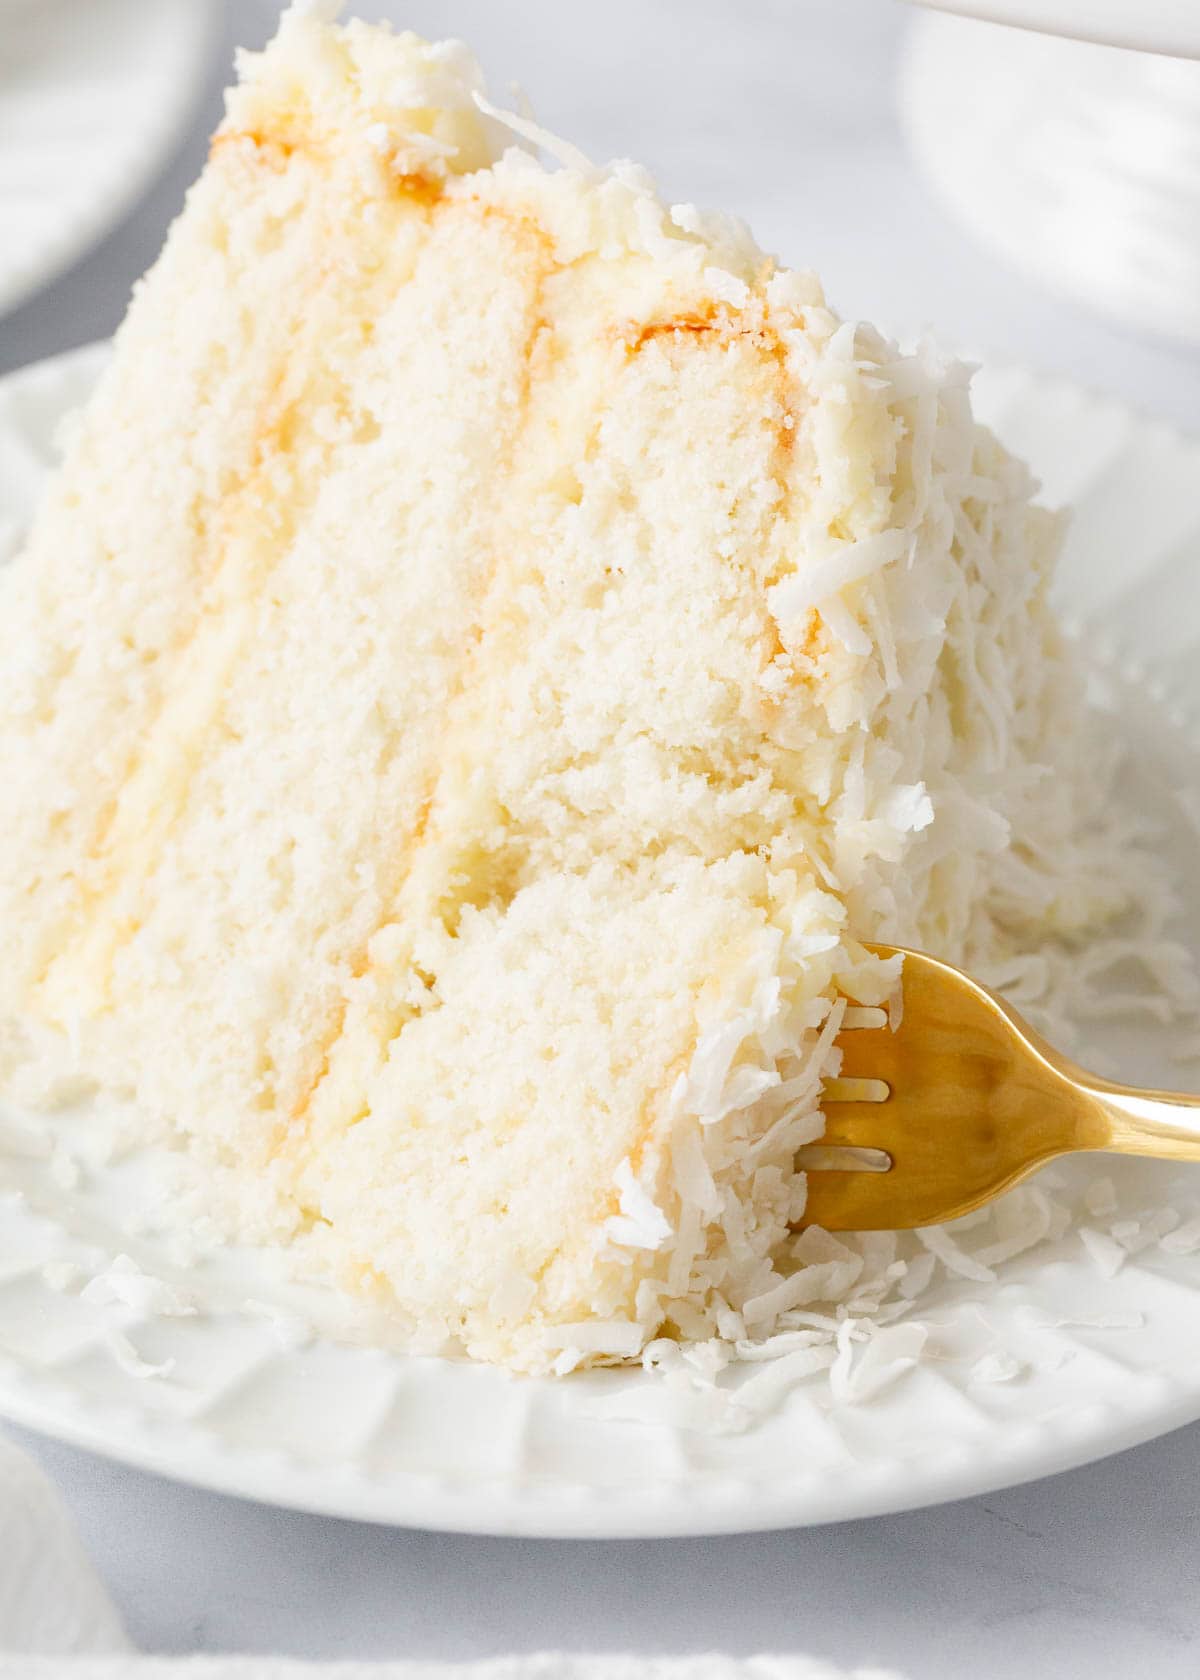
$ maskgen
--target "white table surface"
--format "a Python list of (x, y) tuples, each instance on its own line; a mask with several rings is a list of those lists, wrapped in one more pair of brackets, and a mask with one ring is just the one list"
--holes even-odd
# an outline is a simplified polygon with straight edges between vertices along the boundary
[[(717, 1540), (611, 1543), (504, 1541), (385, 1531), (280, 1512), (176, 1486), (22, 1434), (72, 1504), (91, 1552), (142, 1647), (177, 1652), (247, 1649), (310, 1656), (463, 1658), (544, 1647), (659, 1651), (803, 1649), (840, 1661), (892, 1664), (915, 1680), (1076, 1677), (1171, 1680), (1200, 1672), (1200, 1425), (1101, 1464), (1024, 1488), (931, 1511), (813, 1531)], [(947, 340), (1070, 376), (1200, 431), (1200, 358), (1164, 343), (1122, 334), (998, 269), (944, 219), (908, 166), (892, 115), (894, 70), (910, 15), (890, 0), (576, 0), (363, 0), (364, 15), (394, 14), (427, 33), (460, 33), (476, 43), (498, 87), (519, 76), (542, 117), (598, 156), (627, 151), (654, 166), (668, 194), (743, 212), (770, 249), (821, 272), (840, 309), (905, 327), (935, 323)], [(0, 325), (0, 371), (110, 332), (202, 158), (232, 40), (261, 41), (275, 12), (268, 0), (226, 0), (225, 51), (188, 140), (148, 199), (89, 259)]]

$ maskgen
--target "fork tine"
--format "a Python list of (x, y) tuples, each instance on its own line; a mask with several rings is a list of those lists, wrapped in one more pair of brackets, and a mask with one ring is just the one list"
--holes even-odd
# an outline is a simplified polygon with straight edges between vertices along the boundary
[[(887, 1172), (855, 1170), (844, 1154), (811, 1158), (808, 1180), (809, 1205), (802, 1222), (835, 1230), (912, 1229), (958, 1217), (990, 1201), (1056, 1155), (1112, 1144), (1107, 1091), (1047, 1045), (1003, 1000), (951, 965), (929, 955), (874, 946), (876, 955), (903, 957), (902, 1017), (895, 1028), (858, 1007), (836, 1042), (842, 1058), (838, 1078), (827, 1083), (821, 1102), (827, 1124), (821, 1143), (826, 1150), (880, 1150), (891, 1162)], [(863, 1100), (886, 1086), (884, 1102)], [(1188, 1149), (1196, 1150), (1193, 1132), (1188, 1130)], [(1143, 1105), (1154, 1097), (1132, 1093)]]
[(869, 1077), (851, 1077), (840, 1075), (824, 1080), (822, 1098), (823, 1105), (857, 1103), (877, 1104), (888, 1100), (892, 1089), (886, 1081)]
[(888, 1022), (888, 1013), (882, 1007), (849, 1005), (844, 1012), (841, 1028), (841, 1032), (869, 1030), (885, 1027)]

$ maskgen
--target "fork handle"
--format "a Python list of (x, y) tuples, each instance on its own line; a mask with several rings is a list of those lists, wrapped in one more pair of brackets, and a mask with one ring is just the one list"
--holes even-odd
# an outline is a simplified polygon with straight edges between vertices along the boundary
[(1106, 1149), (1120, 1153), (1177, 1160), (1200, 1161), (1200, 1095), (1152, 1091), (1119, 1085), (1089, 1077), (1082, 1085), (1100, 1112), (1107, 1129), (1107, 1137), (1080, 1146)]

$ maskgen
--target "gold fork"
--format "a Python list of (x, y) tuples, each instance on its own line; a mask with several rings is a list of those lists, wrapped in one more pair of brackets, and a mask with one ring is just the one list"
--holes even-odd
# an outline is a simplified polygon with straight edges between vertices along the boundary
[[(851, 1148), (883, 1152), (872, 1170), (810, 1166), (804, 1222), (833, 1230), (906, 1229), (956, 1218), (982, 1206), (1053, 1158), (1077, 1151), (1101, 1151), (1200, 1162), (1200, 1096), (1140, 1090), (1092, 1076), (1053, 1049), (1005, 1001), (962, 972), (924, 953), (904, 951), (901, 1023), (844, 1031), (837, 1042), (843, 1053), (841, 1075), (825, 1083), (827, 1131), (814, 1153)], [(896, 947), (868, 946), (882, 957), (896, 955)], [(804, 1151), (800, 1164), (809, 1165), (813, 1154)]]

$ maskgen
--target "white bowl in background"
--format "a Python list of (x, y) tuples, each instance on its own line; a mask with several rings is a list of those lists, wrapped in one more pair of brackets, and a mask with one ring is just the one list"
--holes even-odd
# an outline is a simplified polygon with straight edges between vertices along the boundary
[(218, 12), (209, 0), (0, 0), (0, 316), (68, 267), (118, 222), (149, 184), (174, 146), (211, 64)]
[[(915, 21), (901, 73), (899, 114), (918, 168), (957, 220), (1010, 267), (1142, 334), (1167, 336), (1200, 346), (1200, 63), (1006, 28), (957, 16), (926, 16)], [(1073, 9), (1082, 18), (1121, 8), (1015, 0), (961, 0), (962, 8), (1059, 15)], [(1200, 46), (1200, 5), (1187, 5)]]
[(917, 4), (974, 18), (1121, 47), (1174, 55), (1200, 57), (1200, 7), (1195, 0), (914, 0)]

